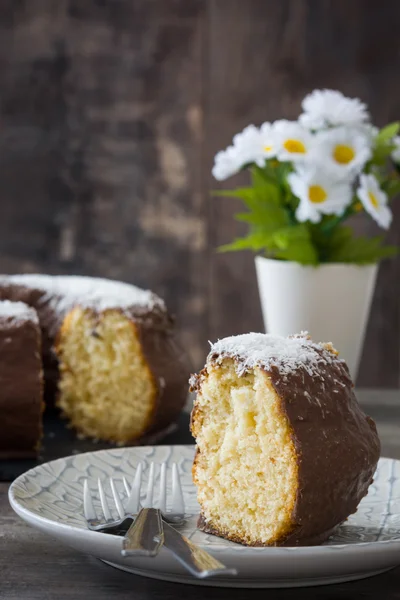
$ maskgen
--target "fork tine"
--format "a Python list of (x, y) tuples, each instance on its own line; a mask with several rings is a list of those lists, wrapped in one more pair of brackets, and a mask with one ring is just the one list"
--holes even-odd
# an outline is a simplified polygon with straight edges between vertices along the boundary
[(84, 481), (83, 497), (84, 507), (84, 515), (86, 520), (88, 521), (97, 519), (97, 515), (95, 510), (90, 492), (88, 485), (88, 481), (86, 478)]
[(148, 508), (152, 507), (153, 500), (154, 480), (154, 463), (153, 461), (150, 465), (148, 481), (147, 488), (146, 497), (144, 502), (143, 505), (144, 508)]
[(125, 514), (119, 495), (115, 485), (114, 479), (110, 476), (110, 485), (114, 500), (117, 510), (118, 513), (120, 518), (123, 519)]
[(128, 497), (130, 496), (130, 492), (131, 492), (129, 485), (125, 476), (123, 478), (123, 482), (127, 496)]
[(159, 486), (160, 492), (159, 507), (162, 513), (166, 513), (166, 464), (165, 462), (161, 464), (160, 475), (160, 482)]
[(126, 513), (130, 513), (134, 514), (139, 511), (140, 499), (140, 492), (142, 476), (142, 472), (143, 468), (142, 463), (139, 463), (136, 469), (135, 475), (131, 490), (127, 501), (126, 508)]
[(98, 489), (100, 498), (101, 506), (103, 511), (104, 517), (106, 521), (111, 520), (111, 515), (108, 504), (105, 494), (104, 490), (103, 485), (100, 479), (98, 479)]
[(179, 512), (184, 514), (185, 510), (183, 494), (180, 479), (177, 463), (173, 463), (172, 474), (172, 503), (174, 512)]

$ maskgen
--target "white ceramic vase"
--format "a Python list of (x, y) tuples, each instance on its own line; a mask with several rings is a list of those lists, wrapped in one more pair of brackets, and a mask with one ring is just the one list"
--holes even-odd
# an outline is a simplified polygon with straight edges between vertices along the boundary
[(303, 266), (297, 263), (274, 260), (258, 256), (255, 260), (258, 283), (264, 321), (266, 331), (273, 334), (288, 335), (307, 330), (315, 341), (331, 341), (340, 354), (347, 362), (352, 378), (356, 377), (378, 269), (378, 265), (359, 266), (347, 264), (328, 264), (317, 267)]

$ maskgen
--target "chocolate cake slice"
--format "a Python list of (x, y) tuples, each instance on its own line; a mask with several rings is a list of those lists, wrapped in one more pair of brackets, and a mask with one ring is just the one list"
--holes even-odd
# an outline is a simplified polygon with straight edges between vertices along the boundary
[(34, 309), (21, 302), (1, 301), (0, 306), (0, 458), (27, 458), (36, 456), (39, 448), (42, 433), (43, 389), (43, 382), (41, 358), (41, 336), (37, 314)]
[(204, 531), (247, 545), (311, 545), (321, 543), (330, 536), (335, 527), (356, 511), (360, 500), (366, 495), (373, 478), (380, 451), (380, 445), (374, 421), (364, 414), (356, 399), (347, 366), (330, 344), (313, 343), (307, 336), (282, 337), (263, 334), (247, 334), (221, 340), (212, 346), (205, 368), (191, 380), (192, 388), (197, 391), (192, 417), (191, 427), (197, 443), (197, 451), (193, 467), (193, 477), (201, 510), (199, 526)]

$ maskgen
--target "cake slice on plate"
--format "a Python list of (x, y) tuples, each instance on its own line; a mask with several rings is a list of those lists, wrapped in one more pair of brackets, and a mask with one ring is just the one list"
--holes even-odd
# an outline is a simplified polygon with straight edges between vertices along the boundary
[(310, 545), (320, 543), (329, 537), (336, 526), (354, 512), (372, 482), (380, 451), (380, 445), (374, 421), (364, 414), (356, 399), (347, 367), (330, 344), (314, 343), (306, 334), (285, 338), (271, 335), (251, 333), (221, 340), (212, 346), (204, 369), (190, 380), (197, 395), (192, 414), (191, 427), (197, 446), (193, 475), (201, 508), (199, 527), (204, 531), (246, 545)]

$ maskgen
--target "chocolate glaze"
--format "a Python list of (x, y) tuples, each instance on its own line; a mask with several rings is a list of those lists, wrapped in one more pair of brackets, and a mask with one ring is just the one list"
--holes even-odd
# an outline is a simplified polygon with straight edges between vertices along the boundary
[[(374, 421), (362, 411), (356, 399), (347, 366), (342, 360), (330, 356), (327, 362), (321, 361), (317, 375), (311, 375), (307, 369), (300, 367), (289, 374), (281, 375), (276, 366), (266, 371), (280, 400), (282, 412), (286, 415), (292, 430), (292, 438), (297, 455), (298, 473), (298, 489), (292, 517), (294, 525), (290, 534), (283, 539), (277, 541), (275, 545), (313, 545), (321, 543), (331, 535), (337, 525), (345, 521), (348, 516), (355, 512), (360, 501), (366, 494), (372, 481), (380, 453), (380, 444)], [(241, 543), (245, 542), (219, 530), (201, 514), (198, 525), (203, 531)], [(201, 390), (202, 381), (207, 375), (207, 366), (199, 374), (191, 379), (192, 389)], [(192, 432), (200, 416), (195, 404), (192, 420)], [(215, 356), (210, 359), (216, 366), (223, 356)], [(321, 356), (329, 350), (320, 348)], [(240, 362), (240, 358), (234, 357), (235, 362)], [(264, 544), (255, 542), (255, 546)]]
[(161, 323), (154, 315), (152, 319), (137, 320), (136, 324), (145, 358), (150, 367), (157, 386), (157, 393), (153, 417), (145, 434), (153, 439), (155, 435), (158, 440), (157, 432), (168, 431), (169, 426), (177, 417), (185, 404), (188, 390), (187, 380), (188, 366), (188, 358), (178, 344), (175, 337), (172, 333), (171, 322), (167, 328), (161, 319)]
[(27, 287), (10, 283), (3, 277), (0, 282), (0, 300), (20, 301), (34, 308), (38, 314), (42, 338), (42, 356), (44, 376), (44, 391), (46, 404), (54, 404), (57, 387), (58, 375), (58, 361), (53, 349), (53, 341), (58, 330), (61, 325), (64, 315), (56, 314), (49, 305), (49, 301), (44, 290)]
[(21, 320), (4, 317), (0, 317), (0, 458), (28, 458), (36, 456), (42, 433), (41, 417), (43, 408), (42, 393), (41, 344), (39, 327), (35, 322), (25, 319)]
[(365, 496), (372, 481), (380, 454), (380, 443), (374, 421), (363, 412), (355, 396), (348, 369), (344, 362), (338, 360), (329, 365), (320, 365), (320, 377), (314, 379), (303, 369), (284, 379), (274, 368), (270, 373), (272, 385), (281, 399), (281, 406), (291, 424), (293, 441), (298, 455), (299, 479), (299, 488), (293, 515), (296, 527), (285, 541), (285, 545), (314, 544), (327, 539), (335, 526), (341, 523), (351, 514), (355, 512), (360, 501)]
[[(187, 389), (187, 378), (190, 368), (186, 357), (176, 341), (173, 318), (169, 315), (162, 303), (155, 302), (153, 306), (129, 306), (119, 310), (131, 320), (139, 334), (142, 345), (142, 350), (154, 379), (155, 389), (155, 404), (152, 418), (140, 439), (131, 440), (134, 444), (155, 439), (159, 440), (162, 435), (170, 430), (170, 425), (175, 419), (186, 401)], [(57, 386), (59, 377), (57, 356), (55, 350), (57, 336), (66, 312), (54, 310), (56, 303), (46, 290), (20, 284), (7, 280), (7, 276), (1, 276), (0, 281), (0, 300), (22, 301), (35, 309), (38, 314), (42, 336), (42, 357), (45, 380), (45, 399), (47, 404), (53, 404), (57, 395)]]

